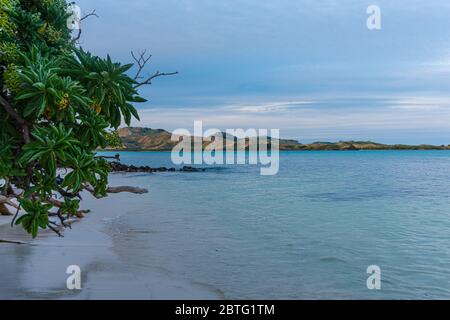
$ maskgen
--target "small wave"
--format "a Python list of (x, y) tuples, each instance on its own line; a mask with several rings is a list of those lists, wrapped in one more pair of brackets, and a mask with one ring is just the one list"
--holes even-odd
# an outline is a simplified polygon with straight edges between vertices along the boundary
[(217, 296), (221, 299), (225, 299), (226, 297), (225, 293), (220, 289), (217, 287), (213, 285), (195, 281), (192, 281), (191, 284), (202, 287), (203, 288), (207, 290), (213, 294)]
[(324, 258), (320, 258), (319, 261), (324, 262), (334, 262), (345, 263), (346, 261), (342, 259), (335, 257), (322, 257)]
[(198, 168), (201, 169), (206, 169), (206, 171), (225, 171), (230, 169), (226, 167), (204, 167), (202, 168)]
[(112, 172), (109, 174), (115, 175), (119, 175), (123, 178), (128, 178), (126, 179), (140, 177), (145, 177), (153, 175), (153, 173), (139, 173), (121, 172)]

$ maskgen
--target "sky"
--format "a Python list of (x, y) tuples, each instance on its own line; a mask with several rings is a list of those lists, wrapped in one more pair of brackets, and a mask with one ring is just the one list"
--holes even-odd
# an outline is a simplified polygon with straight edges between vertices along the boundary
[[(370, 140), (387, 143), (415, 143), (450, 144), (450, 2), (445, 0), (320, 0), (78, 0), (78, 4), (85, 14), (95, 9), (100, 18), (92, 17), (83, 21), (81, 46), (100, 56), (110, 55), (115, 59), (124, 63), (132, 62), (130, 51), (146, 50), (152, 54), (151, 62), (146, 69), (145, 73), (178, 71), (179, 75), (156, 79), (151, 86), (146, 86), (140, 93), (150, 101), (137, 105), (141, 118), (140, 122), (135, 121), (132, 125), (171, 130), (179, 128), (192, 129), (194, 120), (202, 120), (204, 128), (255, 128), (280, 129), (281, 137), (298, 139), (302, 142), (350, 140)], [(368, 15), (366, 11), (369, 5), (378, 5), (381, 10), (381, 30), (369, 30), (366, 25)]]

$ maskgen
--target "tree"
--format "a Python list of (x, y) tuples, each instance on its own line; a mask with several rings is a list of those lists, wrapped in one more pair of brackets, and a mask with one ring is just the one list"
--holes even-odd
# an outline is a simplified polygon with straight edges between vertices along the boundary
[[(128, 75), (133, 64), (123, 65), (114, 61), (108, 56), (104, 59), (93, 55), (77, 46), (77, 41), (81, 33), (73, 39), (66, 22), (70, 14), (65, 0), (0, 0), (0, 191), (0, 214), (12, 214), (8, 208), (14, 208), (16, 213), (11, 224), (20, 225), (35, 238), (39, 230), (48, 228), (60, 235), (61, 227), (67, 227), (67, 219), (74, 216), (81, 217), (87, 212), (79, 209), (81, 191), (86, 190), (97, 197), (104, 197), (110, 192), (127, 192), (144, 193), (144, 189), (125, 187), (108, 187), (109, 165), (105, 158), (96, 156), (96, 150), (107, 146), (108, 142), (117, 140), (113, 133), (123, 122), (128, 125), (133, 117), (139, 119), (138, 114), (133, 104), (145, 102), (138, 92), (139, 87), (150, 83), (156, 77), (175, 74), (157, 72), (147, 78), (142, 78), (141, 74), (150, 57), (144, 52), (138, 55), (131, 53), (137, 65), (137, 74), (133, 77)], [(20, 208), (25, 212), (17, 218)]]

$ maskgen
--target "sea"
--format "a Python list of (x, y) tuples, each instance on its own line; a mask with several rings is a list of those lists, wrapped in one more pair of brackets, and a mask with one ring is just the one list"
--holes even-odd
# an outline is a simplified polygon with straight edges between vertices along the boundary
[[(96, 218), (94, 212), (66, 232), (74, 248), (78, 241), (75, 235), (82, 229), (85, 235), (90, 228), (109, 241), (109, 246), (121, 263), (117, 270), (108, 269), (104, 259), (102, 264), (89, 263), (92, 274), (85, 277), (86, 287), (95, 293), (95, 275), (101, 278), (102, 270), (119, 276), (107, 278), (112, 284), (125, 273), (144, 279), (150, 270), (194, 284), (211, 288), (227, 299), (450, 299), (450, 151), (284, 151), (280, 152), (279, 174), (268, 176), (261, 175), (259, 165), (196, 165), (206, 172), (111, 173), (111, 184), (140, 186), (148, 189), (149, 193), (141, 195), (114, 195), (102, 200), (106, 211)], [(2, 297), (39, 298), (54, 295), (65, 298), (64, 290), (57, 289), (58, 282), (46, 285), (43, 274), (27, 275), (16, 281), (7, 280), (8, 273), (30, 272), (45, 259), (71, 258), (70, 251), (64, 247), (64, 240), (49, 234), (42, 241), (44, 249), (39, 248), (39, 238), (32, 248), (20, 249), (15, 245), (0, 245), (0, 256), (14, 262), (2, 270), (0, 280), (10, 291), (1, 293)], [(120, 152), (121, 163), (157, 167), (179, 167), (172, 164), (170, 152)], [(123, 286), (115, 297), (151, 298), (142, 291)], [(96, 246), (85, 245), (76, 251), (89, 251), (96, 257)], [(92, 297), (109, 297), (105, 292)], [(374, 275), (379, 286), (373, 288)], [(117, 152), (103, 152), (102, 155), (113, 155)], [(61, 271), (61, 280), (67, 276)]]

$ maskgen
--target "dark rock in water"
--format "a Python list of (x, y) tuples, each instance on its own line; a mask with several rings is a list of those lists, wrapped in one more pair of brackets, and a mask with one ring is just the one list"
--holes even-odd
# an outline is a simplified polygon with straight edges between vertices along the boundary
[[(109, 163), (111, 168), (112, 172), (144, 172), (148, 173), (161, 172), (176, 172), (177, 170), (178, 169), (164, 167), (154, 168), (147, 166), (137, 166), (131, 165), (129, 166), (116, 161), (114, 161)], [(185, 166), (177, 171), (182, 172), (205, 172), (206, 170), (207, 169), (201, 168), (196, 168), (189, 166)]]
[(178, 171), (185, 172), (203, 172), (207, 170), (203, 168), (196, 168), (189, 166), (184, 166), (183, 168)]

